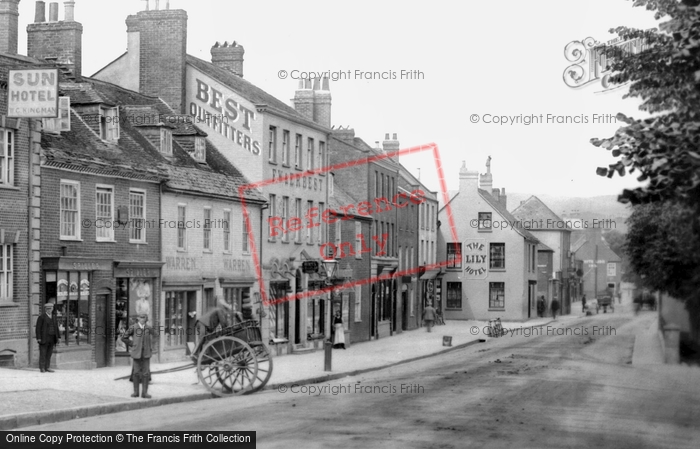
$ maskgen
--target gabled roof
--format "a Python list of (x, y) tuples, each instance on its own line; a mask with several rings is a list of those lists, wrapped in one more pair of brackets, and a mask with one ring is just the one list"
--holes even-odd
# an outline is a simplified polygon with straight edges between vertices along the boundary
[[(490, 193), (482, 189), (477, 189), (482, 198), (493, 208), (506, 220), (512, 223), (514, 223), (518, 221), (512, 214), (508, 212), (506, 208), (498, 201), (492, 197)], [(540, 241), (531, 233), (527, 230), (522, 227), (518, 226), (512, 226), (512, 229), (519, 233), (522, 236), (527, 239), (536, 242)]]
[[(613, 251), (599, 234), (587, 234), (585, 238), (577, 241), (576, 245), (578, 246), (575, 250), (575, 259), (582, 260), (604, 260), (607, 262), (622, 262), (621, 258)], [(596, 245), (597, 247), (597, 254), (596, 251)]]
[(565, 232), (572, 232), (568, 227), (563, 227), (564, 220), (556, 214), (543, 202), (537, 197), (533, 195), (529, 199), (522, 203), (512, 211), (512, 215), (521, 220), (530, 222), (533, 226), (528, 229), (532, 230), (553, 230)]
[(536, 249), (537, 249), (537, 251), (549, 252), (553, 252), (555, 251), (543, 243), (541, 241), (539, 244), (538, 242)]

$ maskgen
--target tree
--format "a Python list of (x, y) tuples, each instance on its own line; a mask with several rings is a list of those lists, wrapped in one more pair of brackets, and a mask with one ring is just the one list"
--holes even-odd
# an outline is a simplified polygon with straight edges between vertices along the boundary
[(695, 342), (700, 335), (700, 262), (700, 223), (694, 210), (683, 204), (676, 202), (666, 201), (636, 206), (627, 221), (629, 227), (625, 247), (631, 266), (640, 277), (643, 286), (653, 290), (664, 291), (677, 298), (684, 300), (689, 314)]
[(611, 138), (590, 140), (593, 145), (609, 150), (619, 159), (608, 167), (598, 167), (597, 174), (613, 178), (616, 172), (620, 176), (639, 171), (638, 180), (649, 182), (643, 187), (623, 191), (619, 198), (620, 202), (638, 204), (666, 200), (680, 201), (700, 211), (700, 11), (699, 0), (635, 0), (634, 7), (643, 6), (654, 12), (657, 19), (668, 18), (657, 30), (645, 31), (623, 27), (609, 30), (624, 40), (643, 38), (649, 48), (637, 54), (627, 53), (616, 47), (609, 47), (605, 49), (613, 74), (610, 81), (615, 84), (629, 83), (629, 90), (625, 97), (634, 97), (643, 99), (640, 109), (653, 114), (650, 118), (639, 120), (619, 113), (616, 118), (625, 124)]

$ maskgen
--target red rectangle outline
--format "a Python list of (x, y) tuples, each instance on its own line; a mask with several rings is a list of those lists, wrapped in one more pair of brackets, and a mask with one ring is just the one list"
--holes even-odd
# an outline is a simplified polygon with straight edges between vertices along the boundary
[[(239, 187), (239, 195), (248, 232), (251, 254), (256, 272), (256, 277), (259, 283), (262, 302), (265, 306), (269, 306), (284, 302), (315, 296), (325, 293), (347, 289), (360, 285), (370, 284), (378, 281), (390, 279), (394, 277), (412, 275), (420, 272), (420, 267), (404, 270), (391, 274), (385, 274), (364, 279), (326, 287), (316, 290), (298, 293), (271, 302), (267, 297), (267, 292), (265, 287), (261, 264), (258, 256), (253, 229), (245, 199), (245, 192), (250, 190), (281, 182), (290, 181), (314, 175), (353, 167), (380, 160), (413, 154), (432, 150), (438, 175), (439, 185), (445, 206), (445, 210), (453, 242), (459, 242), (455, 226), (438, 146), (434, 143), (427, 144), (394, 151), (361, 159), (341, 163), (317, 169), (247, 184)], [(425, 265), (425, 270), (432, 270), (444, 267), (448, 264), (448, 260), (438, 263)], [(460, 250), (457, 255), (461, 259)]]

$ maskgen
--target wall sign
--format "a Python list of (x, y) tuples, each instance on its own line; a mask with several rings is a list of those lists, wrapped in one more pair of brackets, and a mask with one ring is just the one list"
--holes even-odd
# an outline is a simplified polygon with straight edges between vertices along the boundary
[(488, 248), (485, 239), (468, 239), (463, 242), (462, 252), (463, 264), (462, 263), (465, 279), (486, 279), (488, 272)]

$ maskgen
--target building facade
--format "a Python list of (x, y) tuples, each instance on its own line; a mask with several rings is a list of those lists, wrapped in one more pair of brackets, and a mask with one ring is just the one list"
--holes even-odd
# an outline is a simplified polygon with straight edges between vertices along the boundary
[(499, 318), (506, 320), (524, 320), (536, 316), (537, 260), (536, 246), (540, 242), (524, 228), (499, 225), (505, 221), (512, 223), (517, 220), (506, 210), (505, 204), (493, 192), (489, 162), (487, 165), (487, 173), (481, 176), (481, 186), (478, 171), (469, 171), (464, 163), (460, 171), (460, 188), (447, 205), (440, 210), (439, 220), (446, 223), (447, 207), (450, 207), (457, 229), (458, 241), (454, 241), (446, 227), (441, 227), (438, 237), (438, 259), (447, 261), (446, 272), (442, 281), (442, 289), (445, 299), (445, 319), (480, 320)]

